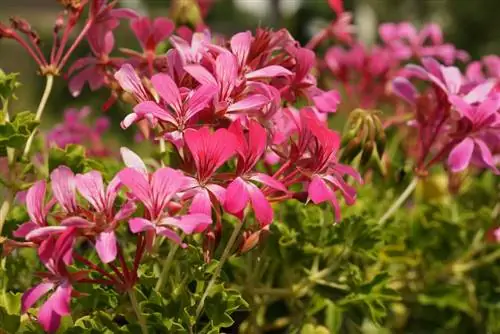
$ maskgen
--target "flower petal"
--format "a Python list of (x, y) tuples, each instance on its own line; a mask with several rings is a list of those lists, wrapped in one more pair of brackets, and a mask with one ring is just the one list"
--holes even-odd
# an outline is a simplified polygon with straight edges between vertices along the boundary
[(469, 165), (472, 155), (474, 148), (474, 140), (468, 137), (467, 137), (452, 149), (449, 155), (448, 160), (448, 164), (452, 172), (458, 172), (464, 170)]
[(188, 214), (183, 216), (173, 217), (168, 217), (164, 219), (159, 223), (162, 225), (168, 225), (172, 226), (177, 227), (187, 234), (191, 234), (195, 232), (199, 233), (205, 230), (212, 222), (212, 217), (204, 214)]
[(129, 220), (129, 227), (132, 233), (137, 233), (150, 230), (155, 230), (156, 226), (150, 221), (146, 219), (142, 218), (133, 218)]
[(230, 213), (237, 214), (243, 211), (248, 203), (250, 198), (247, 191), (246, 182), (238, 176), (234, 181), (231, 182), (226, 191), (226, 200), (224, 204), (224, 208)]
[(60, 166), (53, 171), (50, 176), (52, 184), (53, 195), (66, 212), (74, 212), (76, 209), (75, 177), (71, 169), (65, 166)]
[(54, 287), (54, 283), (50, 282), (41, 283), (27, 290), (23, 295), (21, 299), (21, 313), (25, 313), (29, 309), (44, 295), (50, 290)]
[(75, 178), (76, 186), (81, 195), (94, 207), (96, 211), (100, 212), (104, 212), (107, 208), (104, 185), (101, 173), (96, 171), (92, 171), (84, 174), (77, 174)]
[(147, 175), (148, 171), (146, 166), (142, 159), (134, 152), (129, 149), (125, 147), (121, 147), (120, 150), (121, 155), (122, 159), (123, 160), (125, 165), (130, 168), (134, 168), (139, 171)]
[(69, 315), (71, 313), (70, 306), (71, 295), (72, 289), (71, 285), (65, 282), (57, 288), (50, 298), (54, 312), (55, 312), (61, 316)]
[(95, 247), (100, 259), (103, 263), (107, 263), (111, 262), (115, 260), (117, 255), (117, 243), (116, 236), (113, 230), (105, 231), (98, 234), (96, 239), (96, 243)]
[(31, 221), (41, 226), (45, 225), (45, 214), (44, 206), (46, 189), (46, 185), (45, 181), (37, 181), (28, 191), (26, 197), (26, 205), (29, 217), (30, 217)]
[(271, 223), (273, 219), (273, 212), (272, 208), (270, 204), (260, 189), (256, 186), (250, 183), (247, 184), (247, 189), (249, 193), (251, 202), (256, 218), (260, 223), (262, 227)]

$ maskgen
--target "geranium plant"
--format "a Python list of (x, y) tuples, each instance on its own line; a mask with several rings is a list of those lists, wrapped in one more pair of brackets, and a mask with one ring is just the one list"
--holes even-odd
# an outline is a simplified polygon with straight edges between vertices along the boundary
[[(500, 237), (493, 222), (498, 216), (496, 186), (500, 98), (497, 87), (498, 62), (494, 56), (470, 63), (467, 53), (444, 41), (439, 25), (430, 24), (418, 29), (408, 23), (385, 23), (379, 27), (380, 44), (369, 48), (357, 40), (351, 21), (340, 0), (327, 1), (335, 18), (303, 47), (287, 30), (260, 28), (227, 36), (216, 34), (202, 20), (212, 5), (205, 1), (173, 1), (172, 17), (146, 17), (108, 0), (60, 1), (64, 9), (55, 19), (51, 48), (46, 55), (35, 30), (23, 18), (12, 18), (10, 25), (0, 23), (2, 43), (15, 42), (29, 52), (46, 82), (36, 113), (14, 111), (10, 102), (22, 93), (15, 74), (0, 73), (0, 139), (2, 203), (0, 210), (0, 240), (3, 247), (0, 281), (0, 328), (6, 332), (130, 333), (304, 332), (355, 332), (370, 325), (418, 332), (418, 323), (435, 308), (451, 313), (438, 328), (494, 329), (497, 307), (488, 299), (496, 296), (491, 282), (500, 276), (481, 270), (500, 259), (495, 243)], [(89, 107), (60, 110), (60, 122), (47, 131), (38, 131), (56, 79), (65, 83), (76, 102), (83, 90), (107, 90), (109, 98), (98, 106), (105, 111), (115, 104), (123, 113), (120, 127), (130, 135), (134, 129), (136, 145), (107, 145), (105, 134), (111, 123), (104, 115), (93, 121)], [(123, 48), (114, 40), (118, 27), (128, 25), (140, 49)], [(180, 19), (183, 6), (190, 6), (196, 15)], [(74, 60), (76, 48), (87, 47), (88, 55)], [(342, 133), (328, 127), (340, 125), (346, 119)], [(466, 64), (465, 73), (455, 66), (457, 62)], [(438, 178), (448, 184), (446, 189), (437, 183)]]

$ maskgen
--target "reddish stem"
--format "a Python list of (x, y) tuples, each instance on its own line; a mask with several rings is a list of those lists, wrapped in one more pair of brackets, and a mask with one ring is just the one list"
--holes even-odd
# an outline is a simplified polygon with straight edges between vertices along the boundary
[(98, 266), (80, 255), (78, 253), (74, 253), (73, 255), (76, 260), (86, 265), (90, 268), (98, 272), (112, 281), (113, 281), (115, 285), (120, 286), (121, 284), (117, 279), (103, 269)]
[(13, 33), (12, 36), (22, 47), (26, 49), (26, 50), (31, 56), (33, 58), (40, 68), (44, 67), (46, 64), (45, 59), (41, 60), (37, 55), (23, 39), (16, 34), (18, 33)]
[(116, 275), (120, 278), (123, 283), (126, 283), (126, 281), (125, 277), (118, 269), (115, 265), (110, 262), (108, 265)]
[(144, 236), (140, 234), (138, 238), (136, 249), (136, 251), (133, 268), (134, 278), (137, 278), (137, 273), (138, 267), (144, 251), (146, 244), (145, 239), (144, 241)]
[(131, 275), (129, 269), (127, 265), (124, 257), (122, 248), (119, 245), (118, 248), (118, 258), (120, 262), (121, 267), (127, 282), (130, 281), (131, 277)]
[(57, 66), (57, 67), (60, 71), (64, 66), (73, 52), (85, 36), (91, 27), (93, 23), (93, 19), (89, 19), (86, 23), (84, 27), (81, 31), (80, 33), (66, 53), (62, 60), (61, 60)]

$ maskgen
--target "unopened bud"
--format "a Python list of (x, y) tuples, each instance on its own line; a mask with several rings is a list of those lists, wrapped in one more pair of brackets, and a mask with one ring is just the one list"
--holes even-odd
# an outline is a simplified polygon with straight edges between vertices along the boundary
[(175, 22), (179, 25), (186, 24), (195, 27), (203, 23), (203, 19), (201, 13), (197, 0), (176, 0), (172, 2), (171, 16)]
[(57, 0), (61, 5), (68, 9), (76, 10), (81, 8), (81, 0)]
[(268, 236), (269, 232), (269, 226), (265, 226), (264, 228), (255, 232), (246, 231), (243, 235), (243, 239), (239, 249), (239, 254), (243, 254), (251, 250), (256, 247), (259, 243), (263, 242), (266, 237)]
[(13, 29), (1, 23), (0, 24), (0, 38), (10, 38), (12, 37), (14, 33)]

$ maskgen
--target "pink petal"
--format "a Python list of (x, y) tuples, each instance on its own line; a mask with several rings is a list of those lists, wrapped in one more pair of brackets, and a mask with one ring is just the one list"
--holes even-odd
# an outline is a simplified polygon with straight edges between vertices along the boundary
[(199, 213), (207, 215), (211, 215), (211, 201), (209, 196), (207, 190), (204, 189), (200, 191), (193, 197), (192, 202), (190, 206), (189, 212), (190, 214)]
[(184, 176), (182, 172), (175, 170), (171, 168), (160, 168), (152, 175), (151, 182), (151, 191), (153, 196), (153, 200), (155, 211), (157, 214), (161, 213), (167, 204), (171, 199), (180, 189), (184, 183)]
[(473, 89), (465, 96), (464, 97), (464, 101), (470, 104), (471, 104), (484, 101), (495, 86), (496, 82), (492, 80), (490, 80), (478, 85)]
[(99, 212), (103, 212), (107, 209), (105, 191), (102, 176), (98, 171), (92, 171), (85, 174), (78, 174), (75, 178), (76, 186), (81, 195)]
[(441, 71), (449, 93), (452, 94), (458, 94), (462, 85), (462, 74), (461, 74), (459, 69), (455, 67), (448, 67), (442, 66)]
[(136, 233), (151, 230), (155, 230), (156, 226), (150, 221), (146, 219), (142, 218), (133, 218), (129, 220), (129, 227), (132, 232), (132, 233)]
[(258, 108), (263, 106), (268, 103), (270, 102), (269, 98), (263, 95), (259, 94), (255, 94), (253, 95), (247, 96), (247, 97), (241, 100), (231, 104), (227, 109), (228, 112), (232, 112), (243, 111), (245, 110)]
[(247, 189), (249, 193), (252, 206), (254, 210), (256, 218), (260, 223), (262, 227), (271, 223), (273, 219), (273, 211), (271, 206), (262, 192), (259, 188), (249, 182), (247, 185)]
[(152, 85), (158, 93), (162, 99), (174, 109), (176, 113), (180, 113), (182, 109), (182, 104), (181, 97), (179, 89), (176, 84), (168, 74), (162, 73), (154, 75), (151, 79)]
[(25, 238), (27, 234), (34, 230), (35, 229), (39, 228), (39, 225), (35, 223), (30, 221), (22, 224), (13, 232), (13, 235), (18, 238)]
[(250, 179), (254, 181), (259, 182), (267, 186), (280, 191), (287, 193), (288, 191), (286, 187), (283, 184), (272, 177), (266, 174), (262, 173), (254, 173), (251, 177)]
[(55, 312), (61, 316), (69, 315), (71, 313), (70, 306), (72, 287), (66, 282), (57, 288), (50, 298), (53, 310)]
[(476, 145), (479, 149), (479, 155), (482, 162), (492, 170), (496, 173), (500, 172), (498, 171), (494, 163), (494, 160), (491, 152), (490, 149), (484, 141), (480, 139), (474, 139), (475, 146)]
[(340, 102), (340, 94), (335, 90), (331, 90), (329, 91), (313, 97), (313, 100), (315, 105), (319, 111), (324, 113), (331, 112), (335, 112)]
[(184, 116), (184, 120), (187, 121), (189, 120), (199, 112), (205, 108), (211, 101), (215, 94), (216, 94), (217, 90), (216, 86), (212, 85), (213, 84), (207, 85), (204, 84), (197, 88), (194, 92), (189, 98), (186, 107), (186, 111)]
[(45, 238), (50, 235), (55, 234), (59, 234), (65, 231), (68, 228), (65, 226), (48, 226), (46, 227), (41, 227), (34, 230), (33, 230), (26, 235), (26, 240), (31, 240), (41, 238)]
[(224, 208), (230, 213), (237, 214), (243, 211), (247, 205), (250, 198), (247, 191), (246, 182), (239, 177), (232, 181), (227, 188), (226, 193), (226, 200), (224, 204)]
[(128, 64), (124, 64), (119, 71), (116, 72), (114, 76), (122, 88), (127, 92), (136, 96), (140, 101), (144, 101), (149, 100), (149, 95), (146, 91), (139, 77), (132, 66), (132, 65)]
[(146, 177), (144, 174), (132, 168), (126, 168), (117, 174), (122, 184), (129, 188), (132, 193), (141, 201), (142, 201), (145, 206), (151, 210), (153, 207), (150, 191), (150, 186)]
[(117, 255), (117, 243), (116, 236), (113, 230), (108, 231), (104, 231), (98, 234), (96, 239), (96, 243), (95, 247), (100, 259), (103, 263), (107, 263), (111, 262), (115, 260)]
[(468, 137), (467, 137), (452, 149), (449, 155), (448, 160), (448, 164), (453, 172), (458, 172), (464, 170), (469, 165), (472, 155), (474, 148), (474, 140)]
[(45, 225), (45, 214), (44, 206), (46, 189), (46, 185), (45, 181), (37, 181), (28, 191), (26, 197), (26, 203), (28, 214), (32, 222), (33, 222), (41, 226)]
[(94, 223), (91, 222), (83, 218), (79, 217), (71, 217), (65, 219), (61, 221), (61, 226), (71, 227), (84, 228), (88, 228), (94, 226)]
[(258, 70), (250, 72), (245, 75), (246, 78), (251, 80), (253, 79), (266, 78), (270, 78), (280, 76), (288, 76), (292, 75), (292, 72), (281, 66), (275, 65), (269, 65), (271, 66), (264, 67)]
[(334, 195), (331, 189), (324, 181), (320, 176), (313, 176), (308, 188), (308, 194), (310, 199), (312, 200), (314, 204), (318, 204), (326, 201), (330, 201)]
[(40, 307), (38, 314), (38, 320), (41, 325), (46, 332), (52, 333), (56, 332), (60, 325), (61, 316), (54, 310), (54, 301), (51, 297)]
[(169, 37), (172, 33), (175, 27), (175, 25), (170, 19), (162, 17), (161, 17), (154, 19), (153, 26), (153, 40), (155, 45), (161, 42)]
[(197, 81), (201, 84), (204, 85), (213, 86), (217, 86), (217, 82), (214, 76), (204, 67), (198, 64), (190, 64), (192, 65), (188, 65), (184, 66), (184, 70), (188, 73)]
[(191, 234), (194, 232), (201, 232), (205, 230), (212, 222), (212, 217), (204, 214), (188, 214), (183, 216), (173, 217), (168, 217), (161, 220), (160, 225), (168, 225), (172, 226), (177, 227), (187, 234)]
[(233, 53), (234, 53), (238, 60), (239, 67), (242, 68), (246, 64), (248, 55), (250, 51), (251, 43), (253, 38), (251, 33), (248, 31), (242, 32), (236, 34), (231, 38), (230, 43), (231, 49)]
[(220, 98), (224, 100), (230, 96), (235, 86), (238, 75), (238, 68), (237, 61), (236, 57), (232, 54), (228, 52), (223, 52), (217, 56), (215, 67), (216, 76), (219, 85), (220, 93)]
[(146, 166), (142, 159), (135, 153), (129, 149), (125, 147), (121, 147), (120, 150), (121, 155), (122, 159), (123, 160), (125, 165), (130, 168), (134, 168), (139, 171), (147, 175), (148, 171)]
[(176, 119), (170, 114), (170, 112), (159, 106), (156, 102), (152, 101), (145, 101), (136, 105), (133, 110), (137, 115), (144, 116), (151, 115), (159, 119), (176, 125), (177, 123)]
[(226, 197), (226, 189), (223, 187), (219, 185), (215, 184), (207, 184), (206, 187), (210, 193), (211, 194), (214, 196), (221, 205), (224, 205)]
[(158, 235), (161, 235), (166, 237), (171, 240), (177, 244), (179, 244), (182, 248), (186, 248), (188, 246), (187, 245), (182, 243), (182, 240), (180, 236), (172, 230), (168, 228), (164, 227), (158, 227), (156, 232), (157, 232)]
[(115, 221), (119, 221), (124, 220), (131, 216), (135, 211), (137, 207), (133, 201), (126, 201), (128, 202), (124, 203), (115, 215), (113, 219)]
[(403, 77), (397, 77), (392, 81), (392, 85), (394, 93), (405, 100), (409, 103), (413, 105), (415, 104), (417, 94), (418, 94), (417, 90), (409, 80)]
[(54, 283), (49, 282), (45, 283), (41, 283), (27, 290), (23, 295), (21, 299), (21, 313), (25, 313), (29, 309), (44, 295), (50, 290), (54, 287)]

